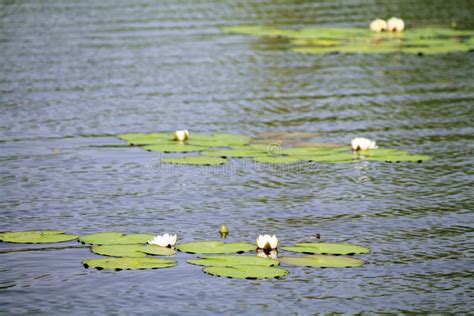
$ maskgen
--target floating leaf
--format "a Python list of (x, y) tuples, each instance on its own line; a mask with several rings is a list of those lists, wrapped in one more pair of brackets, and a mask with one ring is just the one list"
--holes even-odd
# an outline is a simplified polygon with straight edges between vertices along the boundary
[(357, 267), (363, 265), (365, 262), (362, 260), (350, 257), (341, 256), (321, 255), (312, 255), (310, 256), (297, 257), (293, 256), (283, 257), (279, 258), (280, 262), (291, 265), (311, 267), (324, 268), (336, 268)]
[(255, 157), (268, 154), (264, 151), (258, 150), (250, 148), (241, 149), (239, 148), (240, 149), (218, 150), (211, 150), (203, 151), (201, 154), (205, 156), (220, 157), (233, 157), (240, 158), (251, 157)]
[(274, 266), (279, 265), (279, 261), (271, 259), (254, 256), (244, 256), (229, 255), (225, 256), (204, 256), (197, 259), (192, 259), (187, 261), (188, 263), (196, 265), (209, 266), (224, 266), (247, 265)]
[(405, 151), (393, 149), (377, 149), (373, 150), (363, 151), (358, 153), (359, 159), (364, 160), (378, 161), (397, 162), (407, 161), (410, 162), (419, 162), (432, 159), (431, 157), (426, 155), (412, 155)]
[(247, 251), (256, 250), (256, 245), (244, 242), (227, 242), (227, 243), (219, 241), (198, 241), (196, 242), (190, 242), (177, 245), (176, 248), (180, 251), (190, 253), (213, 254), (236, 253), (242, 253)]
[(128, 235), (117, 232), (105, 232), (103, 233), (96, 233), (83, 236), (79, 237), (79, 241), (83, 243), (99, 245), (116, 245), (139, 244), (144, 244), (155, 236), (151, 234), (145, 234), (141, 233), (135, 234), (128, 234)]
[(154, 142), (158, 140), (164, 141), (173, 139), (173, 135), (170, 133), (162, 132), (164, 133), (130, 133), (120, 134), (116, 136), (119, 138), (127, 141), (130, 143), (141, 142), (143, 143), (147, 141), (150, 142)]
[(329, 53), (333, 52), (350, 53), (388, 53), (399, 52), (413, 54), (435, 54), (459, 51), (468, 51), (474, 47), (472, 39), (474, 31), (435, 27), (427, 28), (414, 28), (408, 29), (401, 33), (386, 32), (380, 33), (373, 33), (367, 28), (333, 28), (327, 27), (309, 28), (297, 30), (291, 29), (282, 29), (260, 26), (232, 26), (222, 28), (226, 32), (273, 37), (283, 37), (288, 39), (291, 51), (306, 53)]
[(224, 164), (228, 161), (226, 159), (218, 157), (213, 157), (193, 156), (190, 156), (186, 157), (173, 157), (161, 158), (161, 162), (165, 163), (176, 164), (202, 165), (217, 165)]
[(117, 257), (146, 257), (147, 254), (150, 255), (169, 256), (175, 254), (175, 250), (166, 247), (162, 247), (155, 245), (138, 244), (126, 245), (120, 245), (103, 245), (93, 246), (91, 250), (95, 253), (102, 255)]
[(252, 159), (254, 160), (254, 161), (262, 163), (282, 164), (291, 164), (296, 163), (300, 161), (300, 159), (296, 157), (282, 156), (259, 156)]
[(82, 263), (85, 268), (96, 268), (100, 270), (105, 269), (121, 270), (142, 269), (151, 269), (166, 268), (175, 266), (178, 263), (174, 260), (171, 260), (155, 258), (148, 257), (142, 258), (131, 258), (123, 257), (121, 258), (107, 258), (93, 259), (83, 260)]
[(203, 271), (208, 274), (215, 276), (231, 278), (246, 279), (259, 279), (276, 278), (284, 276), (288, 274), (288, 272), (286, 269), (275, 267), (270, 267), (255, 265), (236, 265), (231, 267), (213, 266), (204, 267)]
[(70, 241), (78, 238), (78, 235), (70, 234), (66, 234), (65, 232), (56, 230), (33, 230), (29, 231), (25, 231), (7, 232), (0, 233), (0, 241), (14, 243), (52, 243)]
[(369, 253), (370, 249), (360, 246), (348, 244), (330, 243), (299, 243), (292, 246), (282, 247), (282, 249), (288, 251), (304, 253), (313, 254), (330, 254), (339, 255), (360, 254)]
[(179, 152), (183, 153), (188, 152), (198, 152), (204, 150), (206, 150), (208, 147), (189, 145), (185, 142), (176, 142), (172, 143), (157, 144), (145, 146), (142, 148), (149, 151), (157, 151), (165, 153), (170, 153)]

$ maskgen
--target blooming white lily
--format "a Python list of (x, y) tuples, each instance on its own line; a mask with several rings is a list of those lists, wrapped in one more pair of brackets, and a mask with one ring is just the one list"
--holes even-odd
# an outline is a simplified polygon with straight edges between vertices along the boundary
[(404, 30), (405, 26), (404, 21), (401, 19), (395, 17), (391, 17), (387, 22), (387, 30), (391, 32), (401, 32)]
[(387, 29), (387, 23), (385, 20), (378, 18), (377, 18), (370, 23), (370, 30), (375, 32), (379, 32), (386, 31)]
[(188, 139), (189, 137), (189, 131), (187, 130), (179, 130), (174, 133), (174, 140), (179, 141), (184, 141)]
[(278, 254), (277, 250), (266, 251), (264, 250), (259, 249), (257, 252), (257, 256), (263, 258), (277, 259), (278, 258)]
[(354, 151), (363, 150), (375, 149), (378, 148), (376, 145), (375, 141), (371, 141), (370, 139), (364, 138), (358, 138), (360, 137), (352, 139), (351, 144), (352, 148)]
[(271, 236), (266, 234), (264, 235), (259, 235), (259, 236), (256, 240), (257, 248), (267, 250), (276, 249), (278, 245), (278, 240), (276, 236), (275, 235)]
[(152, 239), (147, 242), (148, 244), (153, 245), (157, 245), (163, 247), (171, 247), (175, 245), (176, 243), (177, 237), (176, 233), (175, 235), (171, 235), (166, 233), (167, 234), (162, 235), (158, 235), (156, 236)]

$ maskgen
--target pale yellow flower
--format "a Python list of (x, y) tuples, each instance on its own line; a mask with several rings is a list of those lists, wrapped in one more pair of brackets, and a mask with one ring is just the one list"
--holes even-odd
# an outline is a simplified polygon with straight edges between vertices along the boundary
[(377, 18), (370, 23), (370, 30), (375, 32), (379, 32), (386, 31), (387, 29), (387, 23), (385, 20), (378, 18)]
[(391, 32), (401, 32), (404, 30), (405, 26), (404, 22), (402, 19), (394, 17), (391, 17), (387, 22), (387, 30)]
[(189, 137), (189, 131), (187, 130), (179, 130), (174, 133), (174, 140), (179, 141), (186, 141)]

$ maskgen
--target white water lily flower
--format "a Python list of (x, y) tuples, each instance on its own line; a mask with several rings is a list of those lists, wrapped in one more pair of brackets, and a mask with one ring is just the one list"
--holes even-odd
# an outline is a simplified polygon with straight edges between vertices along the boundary
[(276, 249), (278, 245), (278, 240), (276, 236), (275, 235), (271, 236), (266, 234), (264, 235), (259, 235), (259, 236), (256, 240), (257, 248), (267, 250)]
[(362, 138), (356, 137), (358, 138), (354, 138), (351, 142), (352, 149), (355, 151), (362, 150), (366, 150), (379, 148), (376, 145), (375, 141), (371, 141), (371, 140), (366, 138)]
[(266, 251), (259, 249), (257, 252), (257, 256), (263, 258), (277, 259), (278, 258), (277, 254), (279, 253), (276, 250)]
[(184, 141), (188, 139), (189, 137), (189, 131), (187, 130), (179, 130), (174, 133), (174, 140), (180, 141)]
[(386, 31), (387, 29), (387, 23), (385, 20), (378, 18), (377, 18), (370, 23), (370, 30), (375, 32), (379, 32)]
[(157, 245), (163, 247), (171, 247), (175, 245), (176, 243), (177, 237), (176, 233), (175, 235), (171, 235), (166, 233), (167, 234), (162, 235), (158, 235), (156, 236), (152, 239), (147, 242), (148, 244), (153, 245)]
[(401, 19), (395, 17), (391, 17), (387, 22), (387, 30), (391, 32), (401, 32), (404, 30), (405, 26), (404, 21)]

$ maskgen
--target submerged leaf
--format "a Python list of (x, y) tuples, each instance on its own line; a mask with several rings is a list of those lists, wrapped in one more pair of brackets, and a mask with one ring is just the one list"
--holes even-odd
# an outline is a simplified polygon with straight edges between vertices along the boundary
[(270, 267), (255, 265), (235, 265), (231, 267), (215, 266), (209, 266), (204, 268), (203, 271), (208, 274), (215, 276), (231, 278), (246, 279), (260, 279), (275, 278), (284, 276), (288, 274), (288, 272), (286, 269), (275, 267)]
[(227, 242), (227, 243), (219, 241), (197, 241), (195, 242), (190, 242), (177, 245), (176, 248), (180, 251), (190, 253), (213, 254), (236, 253), (242, 253), (247, 251), (256, 250), (256, 245), (244, 242)]
[(121, 270), (142, 269), (151, 269), (166, 268), (175, 266), (178, 263), (174, 260), (163, 259), (147, 257), (143, 258), (131, 258), (124, 257), (120, 258), (107, 258), (93, 259), (83, 260), (82, 263), (85, 268), (96, 268), (100, 270), (105, 269)]
[(102, 245), (115, 245), (138, 244), (144, 244), (155, 236), (151, 234), (144, 234), (140, 233), (136, 234), (128, 234), (128, 235), (117, 232), (104, 232), (102, 233), (97, 233), (81, 236), (79, 239), (80, 242), (89, 244)]
[(169, 256), (175, 254), (175, 250), (165, 247), (161, 247), (156, 245), (136, 244), (129, 245), (101, 245), (93, 246), (91, 250), (95, 253), (102, 255), (108, 256), (119, 257), (146, 257), (146, 255), (150, 255)]
[(300, 243), (290, 246), (282, 247), (282, 249), (287, 251), (304, 253), (315, 254), (332, 254), (337, 255), (360, 254), (369, 253), (371, 249), (357, 245), (334, 243), (320, 243), (316, 242), (314, 243)]
[(209, 266), (224, 266), (247, 265), (273, 266), (279, 265), (279, 261), (271, 259), (254, 256), (245, 256), (229, 255), (224, 256), (204, 256), (197, 259), (192, 259), (187, 261), (188, 263), (196, 265)]
[(287, 264), (299, 266), (313, 267), (324, 268), (336, 268), (357, 267), (363, 265), (365, 262), (362, 260), (350, 257), (341, 256), (321, 255), (314, 255), (310, 256), (296, 257), (291, 256), (283, 257), (279, 258), (280, 262)]
[(0, 241), (14, 243), (52, 243), (69, 241), (77, 239), (80, 236), (72, 234), (66, 234), (65, 232), (56, 230), (33, 230), (29, 231), (25, 231), (7, 232), (0, 233)]

